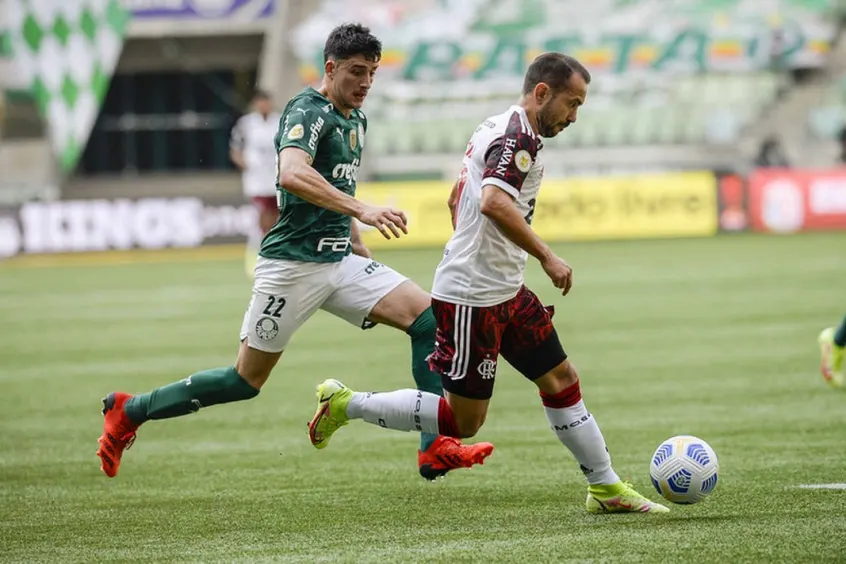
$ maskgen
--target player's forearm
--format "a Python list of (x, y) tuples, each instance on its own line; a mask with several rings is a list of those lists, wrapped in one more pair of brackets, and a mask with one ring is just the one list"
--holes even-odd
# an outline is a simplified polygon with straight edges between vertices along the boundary
[(243, 157), (243, 153), (239, 151), (233, 150), (230, 153), (230, 158), (233, 163), (239, 170), (243, 171), (246, 167), (246, 163)]
[(488, 198), (482, 199), (481, 213), (495, 223), (508, 239), (534, 257), (543, 263), (552, 253), (550, 249), (533, 231), (510, 198), (503, 192), (504, 197)]
[(286, 190), (308, 202), (325, 209), (353, 217), (358, 218), (364, 206), (359, 201), (335, 188), (330, 184), (311, 166), (293, 166), (284, 168), (280, 176), (280, 183)]

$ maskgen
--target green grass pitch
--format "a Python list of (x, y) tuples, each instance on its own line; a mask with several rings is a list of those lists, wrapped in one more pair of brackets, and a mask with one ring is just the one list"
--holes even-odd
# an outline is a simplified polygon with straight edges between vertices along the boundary
[[(712, 239), (570, 244), (555, 247), (574, 266), (575, 286), (568, 298), (559, 297), (535, 264), (530, 267), (527, 283), (556, 308), (555, 320), (566, 349), (580, 371), (585, 400), (602, 427), (618, 473), (651, 497), (657, 497), (648, 480), (649, 457), (663, 439), (686, 432), (707, 439), (718, 454), (721, 470), (717, 491), (701, 505), (672, 507), (670, 515), (591, 516), (584, 511), (585, 484), (577, 465), (549, 430), (535, 388), (502, 364), (487, 423), (476, 439), (493, 441), (498, 449), (483, 467), (455, 472), (435, 484), (425, 483), (416, 473), (417, 435), (392, 432), (357, 422), (339, 432), (326, 452), (312, 449), (304, 426), (312, 414), (315, 383), (336, 376), (354, 388), (383, 390), (411, 386), (407, 337), (385, 327), (363, 332), (321, 312), (299, 332), (258, 399), (209, 409), (188, 417), (144, 425), (114, 481), (101, 475), (95, 450), (101, 427), (100, 398), (113, 389), (142, 392), (202, 369), (231, 364), (250, 290), (239, 260), (147, 264), (26, 268), (0, 265), (0, 562), (817, 562), (846, 560), (846, 491), (797, 490), (799, 484), (846, 482), (846, 395), (827, 388), (818, 372), (817, 333), (846, 314), (846, 235), (832, 234), (783, 237), (731, 236)], [(440, 251), (383, 252), (377, 257), (428, 287)]]

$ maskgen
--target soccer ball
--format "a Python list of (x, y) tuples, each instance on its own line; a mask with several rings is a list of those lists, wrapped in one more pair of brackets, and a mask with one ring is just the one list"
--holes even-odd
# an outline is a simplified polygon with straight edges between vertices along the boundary
[(692, 504), (701, 501), (715, 489), (718, 479), (718, 461), (715, 452), (705, 441), (694, 436), (680, 435), (666, 440), (658, 447), (653, 455), (650, 467), (651, 480), (657, 491), (667, 500), (679, 504)]

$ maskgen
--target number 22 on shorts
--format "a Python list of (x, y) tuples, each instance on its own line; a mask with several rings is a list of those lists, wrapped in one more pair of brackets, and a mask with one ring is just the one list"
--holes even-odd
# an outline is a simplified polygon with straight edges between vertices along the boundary
[(267, 303), (263, 311), (263, 314), (276, 318), (281, 318), (281, 314), (286, 304), (286, 299), (283, 297), (276, 297), (268, 294), (267, 299)]

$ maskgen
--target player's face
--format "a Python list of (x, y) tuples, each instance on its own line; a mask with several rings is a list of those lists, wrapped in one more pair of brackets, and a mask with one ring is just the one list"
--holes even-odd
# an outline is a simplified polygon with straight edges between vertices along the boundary
[(362, 55), (356, 55), (348, 59), (337, 61), (328, 60), (326, 71), (331, 80), (331, 87), (336, 103), (348, 109), (357, 109), (362, 106), (373, 82), (376, 70), (379, 65), (379, 61), (369, 61)]
[(255, 110), (261, 114), (266, 116), (271, 113), (272, 107), (272, 103), (270, 99), (261, 97), (259, 97), (254, 100), (254, 106)]
[(579, 107), (584, 103), (587, 92), (587, 86), (582, 76), (578, 73), (574, 73), (570, 80), (567, 88), (557, 93), (549, 91), (541, 104), (538, 112), (539, 120), (539, 134), (543, 137), (550, 138), (555, 136), (571, 124), (576, 122)]

